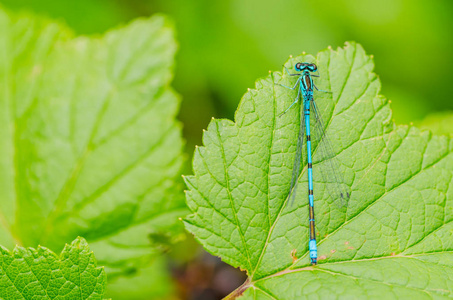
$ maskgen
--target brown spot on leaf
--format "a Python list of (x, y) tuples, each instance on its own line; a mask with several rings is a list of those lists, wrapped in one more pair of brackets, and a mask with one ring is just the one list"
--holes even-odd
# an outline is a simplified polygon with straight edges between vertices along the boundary
[(297, 255), (297, 251), (298, 250), (294, 249), (291, 251), (291, 256), (294, 264), (294, 262), (298, 259), (296, 255)]

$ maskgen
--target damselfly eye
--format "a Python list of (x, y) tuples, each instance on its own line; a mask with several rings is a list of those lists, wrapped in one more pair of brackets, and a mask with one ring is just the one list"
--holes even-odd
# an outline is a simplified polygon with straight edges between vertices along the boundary
[(297, 71), (301, 71), (302, 69), (302, 65), (304, 64), (300, 63), (297, 63), (295, 66), (295, 70)]
[(314, 64), (310, 64), (310, 69), (313, 73), (314, 72), (317, 70), (317, 66)]

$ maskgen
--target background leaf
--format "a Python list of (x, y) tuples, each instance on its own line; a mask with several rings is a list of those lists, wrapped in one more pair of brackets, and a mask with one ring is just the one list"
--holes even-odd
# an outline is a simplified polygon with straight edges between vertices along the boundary
[(80, 299), (103, 299), (106, 283), (106, 275), (103, 267), (97, 267), (96, 261), (86, 242), (83, 238), (78, 238), (69, 245), (66, 245), (59, 257), (48, 249), (43, 247), (38, 247), (38, 249), (17, 247), (10, 253), (6, 248), (0, 247), (0, 297), (5, 300), (12, 299), (54, 299), (72, 299), (76, 300)]
[(135, 21), (124, 28), (111, 31), (99, 38), (76, 37), (64, 26), (31, 16), (11, 16), (0, 10), (0, 191), (0, 242), (11, 249), (15, 245), (36, 246), (40, 244), (55, 250), (61, 249), (65, 242), (79, 235), (85, 237), (96, 254), (100, 264), (105, 265), (111, 282), (115, 274), (129, 273), (138, 267), (146, 265), (167, 246), (184, 234), (176, 219), (184, 214), (185, 208), (181, 186), (178, 182), (180, 168), (183, 162), (181, 128), (175, 119), (179, 103), (178, 97), (169, 86), (176, 47), (171, 24), (163, 15)]
[(295, 82), (278, 71), (258, 81), (255, 88), (245, 94), (236, 113), (234, 123), (227, 120), (213, 120), (203, 136), (204, 147), (196, 148), (193, 162), (194, 176), (185, 177), (188, 186), (187, 203), (193, 213), (185, 221), (186, 226), (210, 253), (219, 256), (226, 262), (247, 272), (249, 278), (242, 287), (233, 293), (232, 297), (245, 293), (247, 297), (270, 299), (293, 299), (315, 295), (320, 298), (346, 296), (429, 297), (451, 296), (453, 278), (451, 190), (453, 163), (453, 142), (446, 137), (439, 137), (413, 127), (393, 125), (388, 101), (379, 95), (380, 81), (372, 71), (374, 65), (361, 46), (351, 43), (343, 49), (322, 51), (315, 57), (304, 55), (292, 59), (285, 65), (289, 68), (299, 61), (316, 62), (321, 76), (315, 80), (317, 86), (333, 93), (316, 93), (315, 97), (336, 151), (347, 184), (351, 186), (352, 192), (348, 207), (342, 211), (329, 199), (323, 182), (316, 175), (318, 170), (325, 167), (314, 149), (315, 213), (319, 246), (319, 266), (309, 266), (308, 249), (308, 207), (305, 168), (300, 178), (294, 206), (286, 205), (299, 125), (299, 109), (293, 109), (280, 118), (276, 117), (291, 104), (296, 94), (275, 84)]
[(135, 272), (118, 278), (117, 280), (108, 286), (107, 295), (112, 295), (112, 299), (139, 300), (144, 299), (149, 300), (154, 299), (165, 300), (180, 299), (175, 296), (175, 286), (171, 280), (170, 274), (166, 271), (168, 262), (165, 257), (156, 257), (149, 266), (144, 266)]
[(453, 135), (453, 113), (449, 111), (434, 113), (429, 115), (420, 122), (418, 122), (420, 128), (427, 129), (431, 131), (436, 134), (443, 135)]

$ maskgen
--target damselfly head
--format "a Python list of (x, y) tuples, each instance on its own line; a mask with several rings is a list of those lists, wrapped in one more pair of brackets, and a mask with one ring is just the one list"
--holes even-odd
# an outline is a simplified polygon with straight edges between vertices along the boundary
[(298, 71), (302, 71), (307, 70), (311, 72), (315, 72), (317, 70), (317, 66), (315, 64), (309, 63), (297, 63), (295, 66), (295, 70)]

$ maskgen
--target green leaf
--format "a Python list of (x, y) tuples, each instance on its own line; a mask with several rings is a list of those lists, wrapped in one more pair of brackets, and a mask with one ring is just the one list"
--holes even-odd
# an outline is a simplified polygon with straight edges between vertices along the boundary
[(161, 16), (137, 20), (123, 28), (111, 31), (100, 37), (74, 37), (72, 32), (62, 25), (32, 16), (11, 16), (0, 10), (0, 197), (0, 242), (11, 249), (15, 244), (36, 247), (39, 243), (55, 251), (62, 248), (65, 242), (79, 236), (86, 238), (112, 280), (114, 274), (133, 271), (163, 251), (153, 237), (158, 235), (168, 243), (180, 237), (183, 228), (176, 219), (186, 213), (179, 173), (183, 161), (182, 150), (181, 126), (175, 119), (179, 104), (179, 98), (169, 85), (172, 78), (172, 71), (176, 47), (172, 26), (166, 18)]
[(297, 62), (316, 62), (321, 76), (314, 79), (317, 86), (332, 93), (315, 92), (315, 97), (346, 181), (352, 191), (347, 208), (341, 209), (329, 199), (324, 182), (317, 175), (319, 169), (327, 167), (317, 157), (315, 144), (313, 169), (314, 175), (315, 214), (319, 256), (319, 265), (311, 267), (308, 255), (308, 207), (306, 165), (300, 177), (294, 204), (290, 206), (287, 202), (299, 126), (300, 107), (289, 110), (282, 118), (277, 116), (293, 102), (296, 93), (276, 84), (294, 84), (294, 79), (277, 72), (257, 81), (256, 88), (245, 93), (235, 116), (235, 123), (228, 120), (213, 120), (203, 136), (204, 146), (195, 150), (193, 165), (195, 175), (185, 177), (189, 190), (186, 194), (187, 204), (193, 213), (185, 221), (186, 226), (207, 250), (233, 266), (245, 270), (250, 278), (231, 295), (231, 299), (244, 293), (245, 298), (282, 299), (354, 297), (407, 298), (412, 296), (417, 299), (452, 296), (453, 284), (453, 238), (452, 215), (453, 142), (446, 137), (439, 137), (412, 127), (394, 125), (387, 99), (379, 95), (380, 81), (372, 71), (375, 64), (359, 44), (350, 43), (343, 49), (321, 51), (317, 57), (305, 55), (290, 59), (286, 64), (289, 69)]
[(0, 298), (5, 300), (14, 299), (93, 299), (103, 299), (106, 283), (106, 275), (103, 267), (97, 267), (96, 259), (83, 238), (78, 238), (69, 245), (66, 245), (59, 257), (48, 249), (39, 245), (38, 249), (17, 247), (10, 253), (6, 248), (0, 247)]

